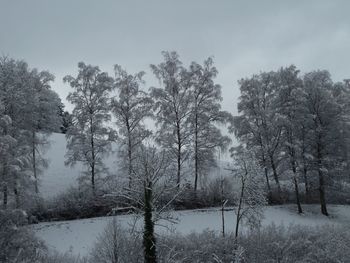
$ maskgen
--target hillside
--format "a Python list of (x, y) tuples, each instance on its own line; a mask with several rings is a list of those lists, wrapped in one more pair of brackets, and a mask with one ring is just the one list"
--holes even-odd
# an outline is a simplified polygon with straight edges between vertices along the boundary
[[(107, 224), (114, 217), (100, 217), (96, 218), (67, 221), (42, 223), (32, 226), (37, 236), (43, 239), (49, 247), (63, 253), (70, 252), (75, 255), (87, 256), (98, 235), (102, 233)], [(296, 214), (294, 205), (286, 205), (284, 206), (270, 206), (265, 208), (262, 224), (267, 225), (272, 224), (289, 226), (290, 224), (308, 226), (317, 226), (338, 224), (345, 225), (350, 225), (350, 206), (342, 206), (330, 205), (331, 217), (325, 217), (320, 214), (318, 205), (305, 205), (306, 214), (300, 215)], [(159, 222), (164, 227), (156, 226), (157, 233), (173, 233), (172, 231), (183, 234), (188, 234), (192, 232), (200, 233), (204, 230), (212, 230), (218, 233), (221, 231), (221, 212), (217, 209), (205, 209), (201, 210), (178, 211), (174, 212), (174, 217), (178, 219), (178, 224), (172, 224), (169, 222)], [(231, 210), (225, 213), (226, 231), (229, 232), (233, 231), (235, 223), (235, 213)], [(128, 228), (133, 222), (134, 217), (131, 215), (124, 215), (115, 217), (124, 228)], [(143, 221), (139, 218), (138, 223)]]
[[(63, 192), (72, 186), (77, 186), (77, 180), (83, 170), (82, 165), (78, 163), (73, 167), (67, 166), (64, 164), (65, 160), (66, 148), (67, 142), (64, 134), (54, 133), (49, 136), (50, 145), (43, 154), (43, 155), (49, 162), (48, 168), (46, 168), (40, 178), (40, 182), (39, 191), (44, 199), (50, 199)], [(105, 159), (105, 163), (110, 173), (117, 174), (118, 169), (116, 149), (117, 151), (117, 145), (113, 144), (111, 155)], [(227, 161), (222, 161), (220, 162), (221, 169), (213, 168), (210, 173), (211, 177), (214, 177), (222, 175), (228, 175), (230, 172), (224, 169), (230, 163)], [(188, 181), (191, 181), (191, 178), (187, 178)], [(225, 158), (228, 158), (226, 153)]]
[[(64, 165), (65, 160), (66, 148), (67, 142), (64, 134), (53, 133), (49, 138), (50, 145), (47, 150), (43, 154), (43, 156), (48, 159), (49, 163), (48, 168), (44, 170), (43, 174), (40, 177), (40, 185), (39, 190), (44, 199), (49, 199), (66, 190), (71, 186), (77, 186), (77, 179), (83, 170), (81, 164), (77, 164), (77, 165), (73, 167), (67, 166)], [(115, 158), (114, 154), (107, 158), (106, 157), (105, 163), (111, 172), (112, 171), (117, 169)]]

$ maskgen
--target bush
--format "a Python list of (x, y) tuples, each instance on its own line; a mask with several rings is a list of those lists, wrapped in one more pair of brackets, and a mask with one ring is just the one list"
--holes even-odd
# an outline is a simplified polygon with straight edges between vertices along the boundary
[(86, 258), (80, 258), (79, 256), (75, 256), (68, 253), (64, 253), (64, 254), (54, 251), (49, 253), (48, 253), (43, 256), (38, 263), (40, 262), (41, 263), (86, 263), (88, 262)]
[(39, 262), (40, 258), (46, 253), (46, 249), (43, 242), (36, 238), (32, 232), (25, 226), (27, 223), (27, 216), (25, 212), (21, 210), (0, 210), (0, 262), (13, 263)]
[(128, 262), (132, 263), (143, 262), (143, 252), (141, 238), (136, 234), (125, 230), (117, 223), (116, 219), (112, 219), (108, 224), (104, 231), (98, 237), (94, 247), (91, 253), (89, 262), (94, 263), (109, 263)]
[[(193, 233), (185, 236), (176, 234), (178, 235), (159, 236), (157, 240), (157, 250), (158, 262), (181, 262), (185, 263), (206, 262), (247, 262), (252, 263), (277, 262), (281, 263), (304, 262), (318, 262), (322, 263), (349, 262), (350, 254), (350, 229), (338, 226), (308, 227), (300, 226), (291, 226), (287, 227), (271, 225), (254, 232), (248, 231), (242, 234), (236, 242), (233, 236), (229, 236), (223, 237), (215, 232), (209, 231), (205, 231), (199, 234)], [(143, 257), (142, 252), (142, 243), (137, 239), (137, 235), (133, 235), (127, 232), (114, 223), (111, 223), (99, 238), (91, 254), (90, 262), (102, 263), (131, 262), (142, 262)], [(118, 261), (113, 261), (111, 255), (118, 255)]]
[(102, 194), (98, 196), (94, 197), (87, 191), (84, 191), (78, 188), (72, 187), (70, 189), (63, 193), (57, 196), (54, 200), (47, 202), (45, 206), (42, 206), (36, 210), (32, 211), (32, 215), (39, 221), (74, 220), (72, 219), (89, 218), (94, 217), (103, 216), (107, 215), (112, 209), (115, 205), (115, 201), (113, 198), (105, 197)]

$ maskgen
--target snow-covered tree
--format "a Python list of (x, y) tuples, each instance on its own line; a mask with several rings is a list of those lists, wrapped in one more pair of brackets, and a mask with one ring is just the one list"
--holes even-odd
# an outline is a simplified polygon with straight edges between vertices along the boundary
[(271, 170), (280, 197), (281, 189), (279, 179), (278, 167), (280, 159), (279, 156), (279, 150), (281, 143), (282, 127), (279, 121), (279, 113), (275, 110), (276, 88), (275, 81), (276, 73), (272, 72), (258, 74), (246, 79), (239, 81), (241, 93), (238, 105), (238, 111), (240, 115), (235, 117), (230, 131), (234, 131), (239, 140), (246, 144), (248, 148), (254, 151), (260, 165), (264, 170), (267, 186), (270, 191), (269, 174)]
[(231, 114), (225, 111), (221, 111), (221, 103), (222, 99), (221, 92), (221, 86), (214, 83), (214, 80), (217, 75), (217, 70), (213, 65), (213, 61), (211, 57), (204, 61), (203, 66), (193, 62), (192, 63), (189, 69), (192, 86), (191, 111), (188, 121), (189, 121), (192, 145), (191, 156), (194, 163), (194, 189), (196, 192), (198, 185), (198, 179), (206, 173), (211, 167), (216, 165), (215, 156), (215, 152), (218, 148), (225, 149), (229, 144), (231, 140), (228, 136), (223, 136), (220, 129), (215, 125), (220, 124), (225, 124), (231, 118)]
[(121, 152), (122, 165), (127, 174), (129, 182), (129, 188), (132, 188), (133, 172), (133, 164), (137, 149), (142, 143), (151, 133), (145, 126), (144, 123), (145, 119), (152, 116), (153, 101), (145, 92), (140, 89), (140, 85), (144, 83), (142, 79), (144, 72), (140, 72), (134, 75), (129, 74), (118, 65), (115, 65), (115, 84), (117, 92), (117, 96), (113, 98), (111, 103), (112, 107), (112, 111), (114, 115), (118, 129), (118, 135), (122, 147)]
[(32, 170), (35, 181), (34, 180), (35, 188), (35, 192), (39, 193), (38, 184), (39, 180), (38, 176), (47, 165), (47, 160), (42, 156), (45, 149), (49, 144), (47, 138), (50, 133), (59, 131), (59, 129), (61, 122), (59, 115), (59, 108), (61, 101), (57, 93), (52, 90), (50, 84), (54, 79), (53, 75), (46, 71), (38, 72), (35, 68), (29, 72), (28, 81), (27, 97), (24, 112), (23, 111), (25, 117), (22, 126), (26, 131), (27, 141), (29, 144), (31, 149), (32, 163)]
[(160, 150), (153, 146), (147, 146), (143, 145), (138, 148), (134, 165), (135, 176), (134, 179), (134, 185), (132, 189), (127, 189), (126, 193), (123, 196), (128, 200), (132, 200), (128, 204), (133, 203), (134, 204), (135, 213), (143, 215), (143, 236), (144, 258), (145, 262), (157, 262), (157, 250), (155, 233), (154, 228), (157, 221), (161, 219), (166, 219), (171, 220), (171, 211), (170, 206), (173, 201), (177, 197), (179, 193), (173, 185), (170, 171), (171, 169), (171, 164), (168, 152), (164, 150)]
[(5, 138), (9, 139), (11, 137), (11, 146), (7, 152), (8, 160), (4, 166), (9, 168), (2, 171), (7, 174), (6, 177), (11, 179), (8, 185), (13, 191), (17, 206), (19, 206), (19, 195), (29, 194), (32, 187), (38, 192), (38, 180), (37, 175), (40, 168), (40, 163), (45, 160), (41, 156), (39, 161), (36, 155), (39, 153), (39, 147), (45, 143), (45, 136), (37, 136), (37, 132), (49, 132), (55, 130), (58, 125), (58, 107), (55, 107), (61, 102), (57, 94), (50, 89), (50, 83), (53, 79), (52, 75), (45, 71), (41, 72), (35, 69), (30, 69), (25, 61), (17, 61), (3, 56), (0, 60), (0, 99), (2, 106), (2, 117), (6, 116), (7, 121), (6, 134)]
[(287, 173), (291, 174), (291, 177), (294, 185), (296, 202), (299, 213), (302, 213), (299, 191), (299, 179), (300, 171), (298, 162), (300, 158), (300, 149), (304, 146), (300, 145), (302, 140), (300, 140), (299, 136), (305, 122), (303, 114), (304, 112), (302, 105), (303, 105), (303, 84), (301, 78), (298, 77), (299, 72), (294, 65), (286, 68), (281, 68), (277, 73), (276, 81), (277, 91), (277, 98), (275, 107), (280, 116), (280, 123), (283, 128), (281, 138), (281, 151), (285, 152), (285, 160), (287, 169)]
[(333, 84), (329, 72), (325, 71), (315, 71), (306, 74), (303, 79), (304, 83), (305, 101), (305, 115), (309, 119), (308, 126), (309, 133), (308, 136), (308, 140), (311, 158), (310, 159), (310, 168), (318, 175), (318, 187), (321, 207), (321, 211), (324, 215), (328, 215), (326, 203), (326, 191), (327, 179), (332, 173), (332, 169), (339, 164), (340, 159), (339, 150), (343, 142), (339, 139), (343, 138), (340, 133), (342, 121), (342, 108), (333, 95)]
[(237, 180), (237, 184), (239, 188), (236, 194), (235, 200), (237, 204), (235, 208), (236, 217), (235, 238), (237, 239), (239, 232), (239, 226), (244, 219), (248, 225), (252, 227), (260, 226), (260, 223), (263, 216), (263, 206), (267, 204), (265, 196), (265, 192), (262, 186), (261, 173), (262, 171), (256, 161), (253, 153), (246, 149), (242, 145), (230, 149), (232, 158), (233, 158), (234, 162), (232, 171)]
[(143, 257), (142, 256), (142, 245), (140, 241), (139, 236), (136, 232), (134, 232), (124, 229), (117, 220), (117, 217), (110, 220), (105, 228), (102, 233), (98, 236), (93, 248), (90, 254), (90, 258), (89, 262), (94, 263), (111, 263), (134, 262), (141, 262)]
[(95, 66), (87, 65), (82, 62), (78, 64), (79, 71), (77, 77), (66, 76), (63, 81), (68, 82), (74, 91), (68, 95), (67, 100), (74, 105), (72, 116), (72, 125), (68, 130), (66, 136), (68, 140), (68, 147), (66, 164), (73, 165), (80, 161), (87, 169), (84, 175), (90, 178), (92, 194), (96, 196), (96, 181), (99, 176), (106, 172), (106, 168), (103, 162), (103, 157), (110, 151), (110, 142), (109, 138), (110, 132), (107, 125), (110, 120), (110, 104), (109, 93), (112, 89), (113, 79), (109, 77), (106, 72), (101, 72), (99, 68)]
[(159, 127), (157, 134), (157, 140), (163, 148), (168, 150), (171, 154), (176, 164), (176, 182), (179, 187), (181, 182), (183, 164), (188, 158), (188, 152), (190, 135), (188, 119), (191, 111), (191, 83), (188, 71), (183, 67), (178, 54), (175, 52), (163, 52), (164, 61), (158, 65), (150, 65), (153, 72), (158, 79), (162, 87), (158, 88), (151, 88), (151, 95), (155, 102), (157, 124)]

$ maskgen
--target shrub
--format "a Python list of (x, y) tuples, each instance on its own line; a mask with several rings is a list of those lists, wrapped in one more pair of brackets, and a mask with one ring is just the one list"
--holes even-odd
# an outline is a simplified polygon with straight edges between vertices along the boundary
[[(205, 231), (201, 233), (192, 233), (188, 235), (182, 235), (176, 234), (158, 237), (157, 248), (158, 262), (165, 262), (170, 263), (181, 262), (185, 263), (208, 262), (247, 262), (252, 263), (277, 262), (281, 263), (304, 262), (320, 262), (322, 263), (349, 262), (350, 254), (350, 229), (345, 227), (335, 226), (309, 227), (292, 225), (288, 227), (271, 225), (254, 231), (245, 231), (236, 242), (233, 236), (229, 236), (223, 237), (217, 233), (212, 231)], [(142, 243), (137, 239), (137, 235), (132, 235), (111, 222), (99, 238), (91, 255), (90, 262), (104, 263), (129, 262), (142, 262)], [(118, 255), (118, 261), (113, 261), (111, 257), (115, 251)], [(114, 237), (118, 237), (116, 243)]]
[(30, 229), (24, 226), (27, 224), (27, 216), (25, 212), (21, 210), (0, 210), (0, 262), (17, 263), (35, 262), (39, 262), (40, 258), (46, 253), (46, 249), (43, 242), (36, 238)]

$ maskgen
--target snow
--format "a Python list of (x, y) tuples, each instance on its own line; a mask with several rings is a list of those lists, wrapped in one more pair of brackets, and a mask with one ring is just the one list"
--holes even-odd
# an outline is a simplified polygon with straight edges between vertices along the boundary
[[(49, 162), (48, 168), (46, 168), (40, 176), (39, 191), (44, 199), (45, 200), (49, 200), (73, 186), (77, 186), (78, 182), (77, 180), (83, 170), (84, 170), (83, 166), (79, 163), (72, 167), (64, 165), (65, 159), (67, 141), (64, 134), (52, 133), (49, 137), (50, 144), (47, 150), (42, 154)], [(106, 167), (109, 168), (109, 172), (112, 173), (118, 171), (116, 152), (117, 146), (115, 143), (112, 147), (113, 152), (104, 160)], [(229, 175), (231, 172), (224, 169), (229, 167), (229, 162), (223, 160), (219, 162), (222, 169), (213, 168), (210, 173), (211, 174), (208, 178), (216, 177), (220, 175), (225, 176)]]
[[(48, 168), (44, 170), (42, 175), (40, 177), (40, 181), (39, 190), (43, 198), (47, 200), (52, 198), (61, 193), (65, 191), (72, 186), (77, 186), (77, 179), (80, 175), (83, 170), (82, 164), (77, 163), (77, 165), (73, 167), (67, 166), (64, 165), (65, 160), (66, 148), (67, 142), (64, 134), (52, 133), (49, 138), (50, 144), (47, 150), (43, 154), (44, 158), (48, 159), (49, 163)], [(115, 170), (117, 166), (115, 160), (115, 156), (114, 154), (105, 159), (105, 163), (111, 172)]]
[[(97, 237), (103, 230), (107, 224), (113, 217), (101, 217), (99, 218), (85, 219), (69, 221), (42, 223), (32, 226), (37, 236), (41, 238), (47, 243), (48, 247), (61, 252), (70, 252), (75, 255), (79, 255), (84, 256), (88, 254), (94, 243)], [(265, 208), (265, 217), (262, 223), (266, 225), (273, 223), (277, 225), (284, 225), (297, 224), (309, 226), (318, 226), (328, 224), (350, 224), (350, 206), (330, 205), (329, 210), (332, 216), (328, 217), (320, 215), (319, 209), (319, 205), (303, 205), (306, 213), (302, 215), (296, 214), (296, 208), (292, 205), (284, 206), (270, 206)], [(221, 231), (221, 212), (217, 209), (212, 209), (177, 211), (173, 213), (178, 219), (178, 224), (172, 224), (168, 221), (159, 223), (168, 227), (157, 226), (155, 230), (159, 233), (168, 233), (177, 232), (183, 234), (187, 234), (193, 232), (200, 232), (206, 229), (212, 230), (217, 232)], [(233, 231), (235, 220), (234, 212), (231, 210), (225, 212), (225, 227), (227, 231)], [(128, 228), (133, 221), (133, 215), (122, 215), (115, 217), (123, 227)], [(139, 219), (138, 224), (143, 222)]]

